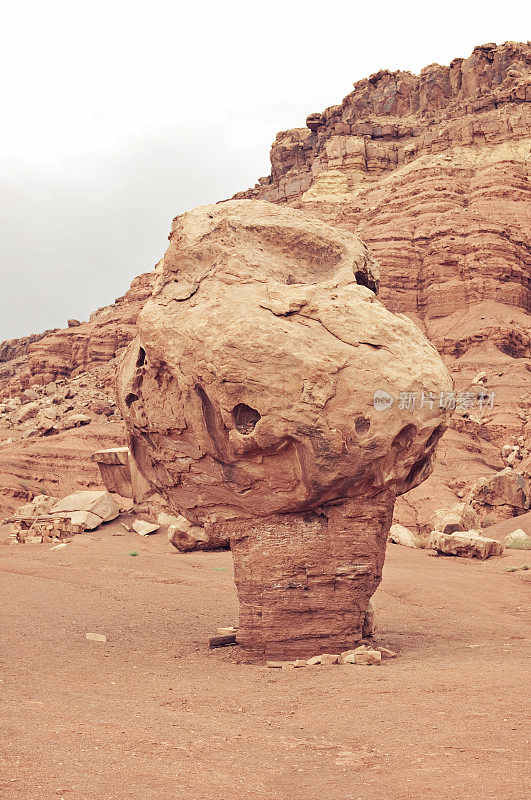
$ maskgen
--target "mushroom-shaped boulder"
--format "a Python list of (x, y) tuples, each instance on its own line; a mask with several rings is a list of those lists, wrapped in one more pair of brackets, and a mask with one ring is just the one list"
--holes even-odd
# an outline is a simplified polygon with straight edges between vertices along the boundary
[(389, 312), (377, 299), (378, 265), (357, 237), (293, 209), (247, 199), (202, 207), (175, 218), (160, 277), (138, 320), (138, 336), (125, 353), (118, 374), (119, 403), (128, 428), (130, 449), (143, 475), (174, 509), (193, 523), (230, 536), (240, 608), (239, 641), (249, 654), (265, 657), (304, 655), (347, 648), (360, 638), (367, 604), (380, 580), (395, 496), (419, 484), (430, 472), (436, 444), (447, 426), (448, 412), (438, 397), (452, 388), (451, 379), (435, 349), (409, 318)]

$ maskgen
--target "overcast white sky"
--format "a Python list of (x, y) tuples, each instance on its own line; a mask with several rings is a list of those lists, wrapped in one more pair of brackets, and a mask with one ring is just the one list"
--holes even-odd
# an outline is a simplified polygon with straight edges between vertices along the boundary
[(447, 64), (456, 56), (467, 57), (476, 44), (528, 39), (530, 18), (524, 2), (453, 2), (318, 2), (198, 2), (184, 9), (180, 2), (119, 0), (28, 0), (3, 6), (0, 35), (0, 65), (3, 78), (0, 135), (0, 198), (2, 221), (0, 244), (0, 340), (65, 325), (68, 317), (87, 318), (90, 312), (123, 294), (134, 276), (151, 268), (165, 251), (172, 217), (191, 207), (229, 197), (269, 173), (269, 148), (278, 130), (304, 125), (307, 114), (340, 101), (355, 81), (381, 68), (418, 70), (432, 62)]

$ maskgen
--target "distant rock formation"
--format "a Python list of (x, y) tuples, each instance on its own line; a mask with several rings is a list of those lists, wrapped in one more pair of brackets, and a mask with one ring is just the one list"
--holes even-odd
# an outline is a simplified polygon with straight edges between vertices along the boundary
[(33, 384), (45, 385), (59, 377), (74, 377), (95, 366), (108, 363), (134, 338), (137, 314), (150, 294), (155, 273), (144, 273), (133, 280), (130, 288), (123, 297), (117, 298), (112, 305), (101, 308), (92, 314), (89, 321), (71, 325), (78, 320), (70, 320), (67, 328), (47, 331), (43, 334), (0, 343), (0, 396), (16, 396)]
[[(279, 133), (271, 151), (272, 174), (236, 197), (259, 198), (299, 208), (361, 237), (381, 263), (381, 299), (388, 308), (415, 321), (441, 353), (457, 384), (452, 429), (441, 444), (440, 459), (432, 478), (397, 503), (397, 520), (417, 530), (438, 506), (453, 504), (466, 494), (474, 480), (503, 468), (502, 446), (520, 446), (524, 450), (514, 468), (531, 475), (531, 394), (529, 387), (531, 276), (529, 233), (531, 222), (529, 178), (531, 158), (531, 44), (509, 42), (478, 46), (468, 59), (456, 59), (447, 67), (431, 64), (418, 75), (383, 70), (357, 83), (343, 102), (307, 119), (307, 127)], [(485, 402), (472, 383), (478, 371), (486, 371)]]

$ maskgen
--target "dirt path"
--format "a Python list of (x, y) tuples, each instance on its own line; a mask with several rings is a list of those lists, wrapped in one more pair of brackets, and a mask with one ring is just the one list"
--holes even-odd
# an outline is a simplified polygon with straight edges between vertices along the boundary
[[(4, 800), (263, 800), (370, 800), (430, 800), (521, 800), (525, 795), (526, 728), (525, 613), (531, 572), (505, 573), (506, 566), (531, 562), (531, 553), (515, 552), (485, 563), (433, 557), (428, 553), (390, 545), (382, 584), (375, 597), (381, 615), (378, 639), (399, 651), (399, 657), (378, 667), (342, 666), (275, 671), (240, 663), (238, 647), (209, 651), (205, 644), (218, 626), (238, 621), (230, 553), (179, 555), (160, 534), (144, 540), (135, 534), (110, 535), (120, 527), (115, 522), (96, 533), (79, 536), (64, 549), (51, 551), (48, 545), (0, 546), (0, 797)], [(85, 632), (105, 633), (107, 643), (87, 642)]]

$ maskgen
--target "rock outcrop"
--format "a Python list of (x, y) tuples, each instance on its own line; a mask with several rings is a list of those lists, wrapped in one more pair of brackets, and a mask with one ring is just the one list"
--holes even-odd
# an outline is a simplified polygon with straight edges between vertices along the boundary
[[(261, 657), (309, 654), (317, 648), (345, 648), (360, 638), (367, 604), (380, 580), (395, 496), (420, 483), (430, 472), (436, 445), (447, 426), (451, 411), (431, 401), (419, 409), (402, 408), (397, 399), (405, 392), (417, 391), (434, 398), (452, 389), (451, 380), (435, 349), (408, 318), (391, 314), (376, 298), (379, 268), (359, 239), (300, 212), (257, 201), (234, 201), (197, 209), (174, 220), (163, 271), (138, 319), (138, 338), (128, 348), (119, 368), (118, 399), (129, 433), (129, 447), (141, 472), (166, 501), (192, 523), (230, 533), (240, 605), (239, 641), (249, 654)], [(384, 411), (374, 405), (375, 392), (392, 399)]]
[(518, 516), (531, 508), (531, 481), (525, 476), (517, 472), (510, 467), (506, 467), (505, 469), (487, 478), (480, 478), (472, 487), (469, 499), (471, 505), (475, 508), (482, 519), (482, 524), (486, 527), (502, 520)]
[[(531, 475), (531, 446), (529, 373), (531, 337), (528, 314), (531, 308), (529, 233), (531, 225), (529, 186), (531, 139), (531, 44), (508, 42), (502, 45), (487, 44), (476, 48), (468, 59), (457, 58), (447, 67), (432, 63), (417, 76), (406, 72), (381, 71), (359, 82), (342, 102), (308, 118), (306, 127), (279, 133), (271, 151), (271, 174), (239, 197), (258, 198), (292, 206), (359, 235), (382, 264), (382, 301), (390, 310), (410, 316), (436, 346), (455, 379), (456, 394), (447, 400), (456, 407), (451, 430), (442, 443), (439, 463), (431, 479), (398, 502), (396, 520), (413, 530), (422, 528), (438, 505), (452, 505), (465, 495), (474, 481), (504, 467), (501, 447), (522, 443), (527, 453), (522, 470)], [(483, 372), (482, 383), (471, 385), (479, 372)]]
[(68, 328), (48, 331), (43, 334), (0, 343), (0, 397), (16, 396), (32, 385), (45, 385), (60, 377), (74, 377), (97, 365), (107, 364), (134, 338), (137, 314), (150, 293), (156, 272), (149, 272), (135, 278), (125, 295), (115, 300), (114, 304), (102, 308), (92, 314), (89, 321), (72, 325), (70, 319)]

